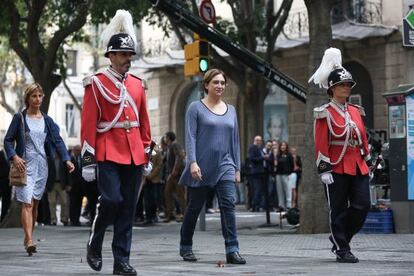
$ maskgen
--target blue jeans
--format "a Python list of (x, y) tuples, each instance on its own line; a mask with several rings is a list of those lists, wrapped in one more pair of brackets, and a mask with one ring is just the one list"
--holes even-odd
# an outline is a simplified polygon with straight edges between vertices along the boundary
[[(237, 236), (235, 213), (235, 201), (236, 199), (235, 194), (236, 189), (234, 181), (220, 181), (216, 186), (212, 187), (215, 190), (220, 210), (222, 235), (223, 235), (225, 242), (225, 250), (227, 254), (239, 251), (239, 246)], [(180, 233), (181, 235), (180, 246), (180, 250), (185, 251), (192, 250), (193, 238), (194, 232), (199, 214), (206, 200), (208, 194), (208, 190), (212, 188), (204, 185), (204, 187), (188, 187), (188, 205), (186, 209)]]

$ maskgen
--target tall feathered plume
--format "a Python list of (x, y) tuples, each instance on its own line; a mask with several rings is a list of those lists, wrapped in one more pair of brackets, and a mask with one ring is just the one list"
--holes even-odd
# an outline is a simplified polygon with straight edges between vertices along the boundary
[(104, 46), (108, 45), (108, 43), (111, 37), (116, 34), (120, 33), (124, 33), (129, 34), (132, 38), (134, 42), (135, 48), (137, 44), (136, 37), (133, 24), (133, 20), (131, 15), (128, 11), (124, 10), (117, 10), (116, 14), (115, 15), (102, 33), (101, 36), (101, 40)]
[(329, 87), (328, 82), (328, 77), (331, 71), (337, 68), (341, 68), (342, 66), (342, 59), (341, 52), (339, 49), (330, 47), (326, 50), (322, 59), (322, 61), (319, 67), (316, 71), (310, 78), (308, 81), (309, 83), (312, 81), (320, 87), (322, 88), (322, 87), (326, 89)]

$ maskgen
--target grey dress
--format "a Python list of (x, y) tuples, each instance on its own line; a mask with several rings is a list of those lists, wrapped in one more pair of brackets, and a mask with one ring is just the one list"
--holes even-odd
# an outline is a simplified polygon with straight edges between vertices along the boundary
[(47, 159), (44, 147), (46, 136), (47, 134), (45, 130), (45, 122), (43, 117), (39, 119), (33, 118), (26, 116), (26, 121), (30, 131), (26, 133), (26, 148), (25, 157), (27, 172), (27, 185), (20, 187), (14, 187), (17, 200), (24, 203), (31, 203), (33, 198), (37, 200), (41, 199), (44, 192), (48, 175), (48, 170)]
[[(201, 101), (197, 101), (190, 104), (186, 116), (186, 149), (187, 159), (186, 166), (180, 179), (180, 184), (192, 187), (210, 186), (214, 186), (220, 181), (226, 180), (235, 181), (235, 172), (240, 170), (240, 147), (238, 126), (236, 110), (233, 105), (227, 105), (227, 111), (222, 115), (215, 114)], [(191, 175), (190, 166), (195, 160), (201, 169), (202, 181), (196, 181)]]

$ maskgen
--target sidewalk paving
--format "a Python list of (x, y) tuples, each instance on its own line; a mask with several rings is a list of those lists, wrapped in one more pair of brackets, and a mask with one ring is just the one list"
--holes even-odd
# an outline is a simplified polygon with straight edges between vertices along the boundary
[[(200, 261), (193, 263), (183, 262), (178, 254), (179, 234), (180, 224), (175, 222), (166, 224), (162, 223), (149, 227), (134, 227), (130, 264), (136, 268), (138, 275), (172, 276), (177, 275), (343, 275), (414, 275), (414, 235), (380, 234), (360, 234), (355, 237), (352, 244), (354, 253), (361, 261), (356, 264), (337, 264), (334, 256), (330, 251), (330, 245), (327, 234), (307, 235), (295, 234), (295, 230), (284, 221), (284, 228), (275, 227), (257, 228), (265, 222), (265, 213), (237, 212), (239, 240), (242, 255), (247, 261), (247, 265), (231, 265), (217, 266), (218, 261), (225, 262), (224, 243), (221, 235), (219, 214), (207, 215), (207, 231), (203, 232), (196, 230), (193, 250)], [(103, 250), (103, 268), (101, 272), (96, 272), (90, 269), (86, 262), (86, 243), (89, 233), (89, 227), (40, 226), (36, 228), (35, 235), (38, 245), (38, 252), (29, 258), (23, 249), (23, 233), (21, 229), (0, 229), (0, 275), (112, 275), (113, 260), (111, 250), (112, 231), (108, 231), (105, 238)], [(278, 222), (278, 216), (272, 212), (272, 222)]]

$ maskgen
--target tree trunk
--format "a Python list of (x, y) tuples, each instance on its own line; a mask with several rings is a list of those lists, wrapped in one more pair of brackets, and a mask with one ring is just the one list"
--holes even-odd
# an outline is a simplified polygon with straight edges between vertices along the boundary
[[(327, 207), (324, 189), (316, 172), (314, 153), (314, 139), (305, 139), (305, 145), (303, 155), (307, 157), (303, 161), (303, 178), (304, 182), (300, 190), (300, 208), (301, 212), (300, 221), (300, 233), (319, 233), (328, 232), (329, 228)], [(335, 1), (317, 0), (304, 0), (308, 11), (310, 39), (308, 76), (311, 76), (320, 64), (324, 52), (328, 47), (332, 45), (332, 32), (330, 19), (331, 17), (330, 13)], [(314, 85), (310, 85), (308, 91), (306, 107), (305, 126), (305, 137), (313, 137), (313, 108), (327, 102), (328, 97), (326, 93)]]
[(239, 87), (242, 96), (245, 97), (244, 103), (244, 107), (245, 115), (244, 120), (246, 124), (245, 139), (246, 143), (245, 148), (252, 143), (254, 136), (259, 135), (263, 136), (263, 126), (264, 100), (267, 95), (266, 86), (266, 81), (259, 77), (253, 72), (246, 72), (245, 76), (246, 81), (244, 87)]
[(41, 108), (41, 109), (44, 113), (48, 113), (48, 111), (50, 103), (51, 96), (55, 88), (60, 84), (61, 80), (61, 76), (54, 74), (50, 75), (52, 76), (47, 76), (47, 78), (35, 78), (38, 83), (42, 86), (45, 96), (44, 95), (43, 102)]

